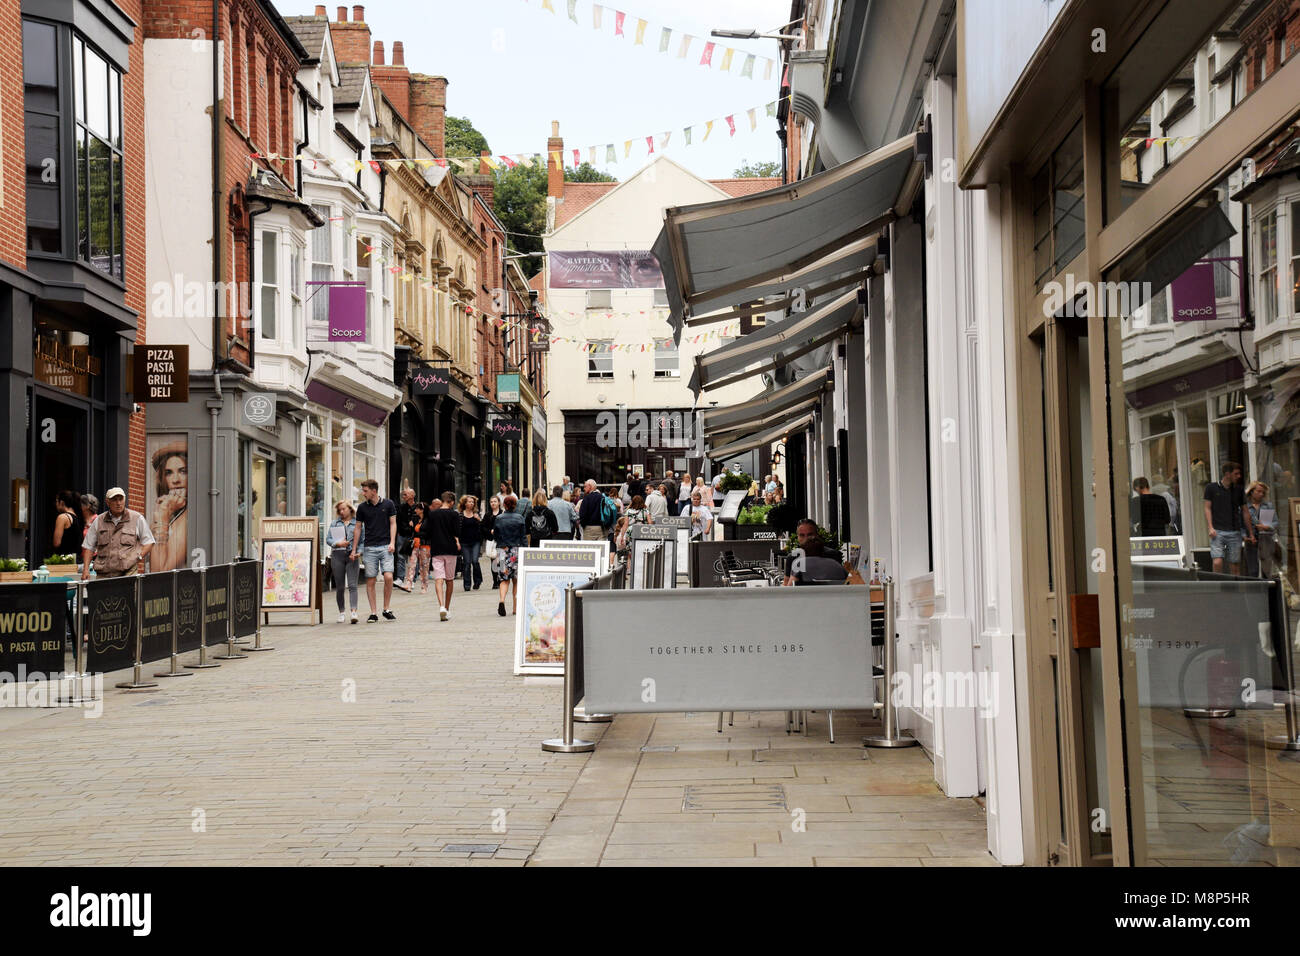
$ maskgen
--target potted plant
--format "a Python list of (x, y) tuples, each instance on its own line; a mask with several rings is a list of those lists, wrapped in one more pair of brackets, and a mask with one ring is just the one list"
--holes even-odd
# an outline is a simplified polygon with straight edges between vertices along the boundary
[(724, 475), (719, 485), (719, 490), (725, 494), (730, 491), (738, 490), (747, 492), (753, 482), (752, 476), (747, 473), (742, 472), (738, 474), (728, 471)]
[(772, 505), (756, 504), (742, 509), (738, 515), (735, 530), (735, 540), (776, 540), (782, 532), (771, 524), (768, 519), (769, 514), (776, 506)]
[(79, 572), (76, 555), (49, 555), (44, 562), (44, 568), (48, 573), (50, 579), (76, 578)]
[(0, 583), (30, 583), (33, 579), (32, 573), (28, 568), (26, 559), (20, 558), (0, 558)]

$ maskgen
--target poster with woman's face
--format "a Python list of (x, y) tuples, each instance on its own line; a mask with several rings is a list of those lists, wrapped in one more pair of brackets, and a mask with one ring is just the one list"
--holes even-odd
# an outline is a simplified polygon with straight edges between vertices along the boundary
[(151, 571), (167, 571), (185, 567), (188, 563), (188, 505), (189, 483), (188, 437), (185, 433), (171, 434), (154, 434), (147, 436), (146, 453), (150, 468), (146, 480), (147, 519), (156, 541), (150, 556)]

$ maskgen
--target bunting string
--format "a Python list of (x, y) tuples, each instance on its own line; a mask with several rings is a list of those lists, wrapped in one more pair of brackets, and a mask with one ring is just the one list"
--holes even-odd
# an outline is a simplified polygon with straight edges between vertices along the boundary
[[(778, 63), (776, 59), (725, 46), (667, 26), (659, 26), (656, 53), (690, 66), (692, 48), (699, 44), (700, 56), (697, 67), (704, 67), (719, 74), (726, 73), (733, 77), (771, 82)], [(591, 7), (591, 29), (612, 39), (630, 41), (633, 46), (651, 47), (646, 41), (647, 34), (654, 36), (651, 21), (621, 10), (594, 3)], [(567, 19), (577, 29), (583, 25), (577, 13), (578, 0), (567, 0)], [(541, 0), (540, 11), (559, 18), (559, 13), (551, 0)], [(675, 37), (677, 46), (674, 57), (671, 52)], [(604, 17), (606, 11), (612, 11), (612, 18)]]

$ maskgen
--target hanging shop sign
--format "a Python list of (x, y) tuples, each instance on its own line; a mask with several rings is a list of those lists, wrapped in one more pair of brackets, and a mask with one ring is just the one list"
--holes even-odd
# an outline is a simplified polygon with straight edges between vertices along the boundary
[(659, 263), (653, 253), (647, 250), (619, 250), (615, 251), (562, 251), (549, 253), (550, 287), (565, 289), (650, 289), (663, 288), (664, 282)]
[(332, 342), (352, 342), (357, 343), (366, 341), (367, 321), (367, 292), (364, 281), (353, 284), (334, 282), (328, 287), (328, 340)]
[(90, 396), (90, 377), (99, 375), (101, 370), (100, 359), (90, 354), (89, 346), (76, 346), (63, 343), (51, 336), (38, 334), (35, 336), (34, 359), (34, 378), (44, 384), (80, 395)]
[(535, 318), (528, 328), (528, 352), (545, 353), (550, 351), (552, 328), (548, 320)]
[(1214, 275), (1214, 262), (1197, 262), (1175, 279), (1170, 286), (1173, 317), (1174, 322), (1201, 321), (1214, 321), (1217, 317), (1217, 308)]
[(413, 395), (435, 395), (448, 394), (450, 390), (450, 367), (416, 366), (410, 373), (410, 380)]
[(499, 440), (516, 444), (523, 438), (523, 424), (521, 418), (513, 416), (503, 416), (490, 419), (487, 425), (493, 436)]
[(496, 377), (496, 383), (497, 401), (505, 403), (517, 403), (520, 399), (520, 377), (518, 373), (498, 373)]
[(162, 403), (186, 403), (189, 396), (189, 345), (143, 345), (137, 346), (133, 358), (133, 397), (139, 402)]

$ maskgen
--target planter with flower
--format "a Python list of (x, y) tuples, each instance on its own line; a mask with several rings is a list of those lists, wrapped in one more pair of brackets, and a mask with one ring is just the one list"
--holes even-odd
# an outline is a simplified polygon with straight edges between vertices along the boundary
[(44, 560), (43, 570), (47, 571), (49, 579), (76, 579), (79, 574), (79, 566), (75, 555), (50, 555)]
[(33, 579), (32, 573), (28, 568), (27, 559), (19, 558), (0, 558), (0, 583), (30, 583)]

